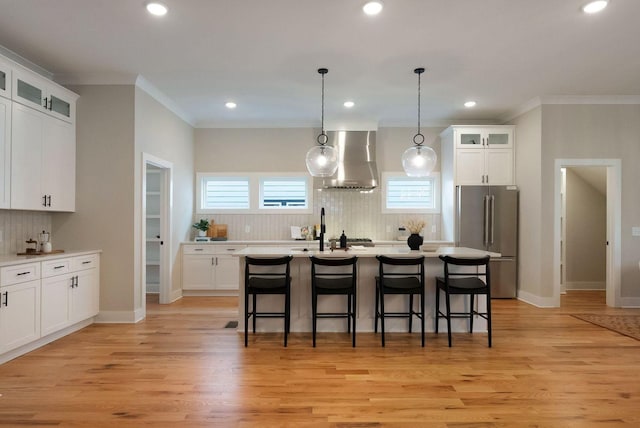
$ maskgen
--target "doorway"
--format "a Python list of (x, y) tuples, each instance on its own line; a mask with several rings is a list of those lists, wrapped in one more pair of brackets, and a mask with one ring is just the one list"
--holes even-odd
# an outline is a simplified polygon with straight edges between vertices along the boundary
[[(581, 255), (567, 252), (579, 245), (588, 250), (582, 252), (582, 257), (594, 257), (604, 258), (604, 285), (607, 306), (620, 307), (621, 213), (621, 161), (617, 159), (557, 159), (555, 165), (554, 248), (554, 296), (556, 306), (560, 306), (560, 297), (570, 282), (573, 274), (571, 265)], [(588, 170), (599, 178), (589, 178), (597, 183), (606, 200), (604, 210), (604, 232), (598, 236), (591, 236), (588, 244), (581, 238), (579, 231), (571, 232), (567, 217), (571, 217), (567, 207), (568, 198), (563, 190), (568, 174), (582, 173), (580, 179), (584, 180), (589, 174)], [(583, 284), (576, 287), (603, 287), (594, 281), (587, 285)], [(589, 227), (588, 222), (598, 220), (590, 219), (586, 224), (578, 225), (578, 229)], [(593, 247), (593, 254), (588, 254)], [(580, 278), (579, 275), (572, 278)]]
[(563, 305), (580, 294), (590, 295), (594, 303), (605, 306), (606, 274), (606, 167), (597, 166), (562, 167), (562, 182), (561, 253), (561, 292), (564, 296)]
[(143, 152), (141, 230), (142, 234), (141, 257), (141, 303), (146, 313), (146, 300), (147, 294), (157, 294), (159, 303), (171, 303), (171, 268), (170, 263), (172, 222), (171, 218), (172, 184), (172, 163)]

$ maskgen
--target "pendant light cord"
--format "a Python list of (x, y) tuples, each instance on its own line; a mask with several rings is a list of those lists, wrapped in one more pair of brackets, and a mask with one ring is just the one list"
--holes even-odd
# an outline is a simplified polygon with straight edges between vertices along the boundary
[(324, 128), (324, 77), (328, 72), (328, 68), (318, 68), (318, 72), (322, 77), (322, 84), (321, 89), (322, 87), (321, 98), (321, 134), (317, 136), (317, 141), (321, 146), (325, 146), (328, 141), (328, 137), (325, 133)]
[(413, 141), (417, 146), (421, 146), (424, 143), (425, 139), (424, 135), (420, 133), (421, 106), (421, 75), (425, 70), (423, 67), (414, 69), (414, 73), (418, 74), (418, 109), (417, 107), (418, 116), (417, 121), (418, 125), (417, 130), (417, 134), (413, 137)]

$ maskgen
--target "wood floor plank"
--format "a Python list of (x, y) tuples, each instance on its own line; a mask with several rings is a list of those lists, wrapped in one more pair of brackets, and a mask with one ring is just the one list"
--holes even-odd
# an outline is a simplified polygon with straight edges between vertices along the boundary
[(311, 347), (310, 334), (291, 333), (287, 349), (282, 346), (282, 335), (277, 333), (250, 335), (249, 347), (245, 349), (242, 334), (224, 325), (237, 318), (236, 298), (189, 297), (167, 306), (148, 300), (146, 320), (137, 324), (108, 324), (91, 326), (0, 366), (0, 426), (119, 427), (423, 427), (640, 427), (640, 384), (637, 373), (640, 341), (571, 317), (572, 313), (640, 314), (639, 310), (606, 308), (602, 292), (575, 292), (563, 297), (562, 308), (539, 309), (515, 300), (494, 300), (494, 347), (486, 348), (486, 334), (455, 334), (453, 348), (447, 346), (446, 334), (427, 334), (426, 348), (421, 348), (415, 334), (389, 333), (386, 348), (381, 348), (378, 334), (359, 333), (357, 347), (352, 349), (349, 334), (319, 333), (317, 349)]

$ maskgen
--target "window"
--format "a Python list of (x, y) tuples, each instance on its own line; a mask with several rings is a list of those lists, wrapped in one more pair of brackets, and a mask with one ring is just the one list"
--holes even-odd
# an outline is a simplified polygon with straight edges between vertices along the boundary
[(394, 212), (401, 213), (439, 213), (439, 173), (433, 173), (427, 177), (409, 177), (401, 173), (383, 173), (383, 202), (382, 211), (388, 213)]
[(226, 213), (231, 214), (264, 213), (283, 213), (308, 214), (312, 212), (312, 202), (311, 181), (307, 175), (303, 173), (288, 174), (258, 173), (251, 173), (237, 174), (197, 173), (196, 199), (198, 202), (195, 213), (202, 214)]
[(199, 201), (198, 212), (203, 213), (225, 211), (248, 210), (250, 207), (250, 185), (248, 177), (238, 176), (220, 176), (204, 175), (198, 174), (198, 186)]
[(260, 179), (260, 209), (305, 209), (309, 207), (308, 194), (308, 177), (271, 177)]

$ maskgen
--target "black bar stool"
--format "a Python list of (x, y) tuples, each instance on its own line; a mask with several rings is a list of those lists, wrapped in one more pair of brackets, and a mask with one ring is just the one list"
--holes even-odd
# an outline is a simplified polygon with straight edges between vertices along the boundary
[[(439, 318), (447, 318), (448, 344), (452, 347), (451, 318), (469, 318), (469, 332), (473, 334), (473, 316), (477, 315), (487, 320), (488, 340), (488, 346), (492, 347), (491, 305), (489, 256), (478, 258), (458, 258), (450, 256), (439, 256), (444, 263), (444, 277), (436, 277), (436, 309), (435, 332), (438, 333)], [(470, 295), (469, 311), (457, 312), (451, 312), (450, 295)], [(486, 312), (480, 312), (474, 309), (474, 297), (478, 295), (486, 295)], [(445, 293), (446, 314), (440, 311), (439, 303), (440, 291)], [(450, 265), (470, 267), (474, 268), (472, 272), (468, 271), (451, 272)]]
[[(311, 263), (312, 305), (313, 327), (313, 347), (316, 347), (317, 318), (347, 318), (347, 332), (352, 334), (352, 346), (356, 347), (356, 318), (357, 274), (357, 257), (343, 258), (319, 258), (314, 256), (310, 256)], [(347, 308), (346, 312), (324, 312), (320, 313), (317, 311), (318, 295), (343, 295), (347, 296)]]
[[(289, 256), (270, 258), (263, 258), (245, 257), (245, 347), (248, 346), (248, 326), (249, 318), (253, 317), (253, 332), (255, 335), (256, 327), (256, 318), (260, 317), (267, 318), (284, 318), (284, 346), (287, 347), (287, 338), (290, 327), (290, 287), (291, 283), (290, 268), (290, 262), (293, 258), (290, 254)], [(285, 295), (285, 300), (283, 312), (257, 312), (257, 295)], [(252, 296), (252, 308), (249, 312), (249, 296)]]
[[(412, 320), (414, 315), (421, 320), (421, 344), (424, 348), (425, 340), (424, 318), (425, 310), (425, 288), (424, 265), (424, 256), (402, 258), (379, 255), (375, 257), (379, 262), (379, 274), (376, 278), (376, 307), (374, 331), (378, 332), (378, 319), (381, 319), (382, 346), (385, 347), (385, 317), (408, 318), (409, 323), (408, 328), (410, 334), (412, 330)], [(388, 294), (403, 294), (409, 296), (409, 306), (407, 312), (385, 312), (384, 296)], [(420, 312), (413, 310), (413, 295), (418, 295), (420, 300)]]

